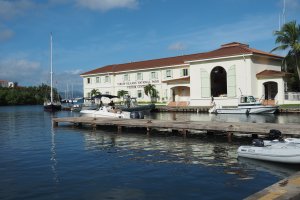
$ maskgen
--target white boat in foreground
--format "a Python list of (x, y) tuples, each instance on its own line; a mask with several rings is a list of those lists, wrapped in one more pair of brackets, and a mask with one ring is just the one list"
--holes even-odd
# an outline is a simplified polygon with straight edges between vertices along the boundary
[(278, 106), (267, 106), (263, 105), (259, 102), (252, 96), (241, 96), (239, 100), (239, 103), (237, 107), (234, 107), (226, 108), (218, 106), (215, 103), (214, 105), (209, 111), (209, 113), (222, 114), (271, 114), (275, 113), (278, 109)]
[(248, 158), (260, 160), (276, 162), (294, 164), (299, 164), (300, 162), (300, 144), (296, 143), (299, 139), (294, 138), (296, 139), (295, 140), (290, 138), (289, 140), (294, 142), (271, 141), (266, 144), (261, 140), (256, 139), (253, 141), (259, 141), (258, 143), (254, 142), (255, 146), (240, 146), (238, 149), (238, 156)]

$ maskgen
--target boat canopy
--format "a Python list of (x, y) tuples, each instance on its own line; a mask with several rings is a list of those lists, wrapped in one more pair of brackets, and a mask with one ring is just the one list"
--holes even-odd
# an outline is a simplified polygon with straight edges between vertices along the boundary
[(110, 99), (115, 98), (120, 98), (118, 96), (106, 94), (99, 94), (101, 95), (96, 95), (90, 98), (93, 99), (101, 99), (102, 97), (106, 97)]

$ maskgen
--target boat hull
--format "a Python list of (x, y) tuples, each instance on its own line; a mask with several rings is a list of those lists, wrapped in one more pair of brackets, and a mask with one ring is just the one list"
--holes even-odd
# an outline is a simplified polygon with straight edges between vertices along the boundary
[(93, 117), (99, 118), (97, 117), (104, 118), (121, 118), (130, 119), (130, 112), (121, 111), (123, 112), (118, 111), (118, 112), (106, 110), (108, 109), (106, 107), (102, 107), (98, 110), (82, 110), (79, 112), (83, 115)]
[(267, 161), (277, 162), (281, 163), (298, 164), (300, 163), (300, 145), (298, 144), (294, 144), (278, 143), (273, 145), (261, 147), (251, 146), (240, 146), (238, 149), (238, 156), (241, 157)]
[(60, 111), (62, 107), (60, 106), (62, 105), (50, 104), (46, 104), (48, 105), (44, 105), (44, 111), (52, 112), (59, 111)]
[(273, 114), (278, 110), (278, 106), (257, 106), (253, 107), (249, 106), (250, 107), (240, 106), (242, 107), (232, 108), (217, 108), (213, 111), (211, 111), (211, 113), (220, 114)]

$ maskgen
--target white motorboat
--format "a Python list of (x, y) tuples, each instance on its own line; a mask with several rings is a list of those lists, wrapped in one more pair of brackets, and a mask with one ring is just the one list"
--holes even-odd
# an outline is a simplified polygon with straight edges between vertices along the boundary
[(102, 106), (97, 110), (82, 110), (79, 112), (85, 116), (97, 117), (112, 118), (121, 118), (130, 119), (131, 117), (130, 112), (123, 111), (115, 109), (114, 109), (110, 106)]
[(241, 96), (237, 107), (233, 107), (227, 108), (220, 106), (218, 106), (214, 103), (212, 108), (209, 111), (209, 113), (222, 114), (271, 114), (275, 113), (278, 109), (278, 106), (267, 106), (263, 105), (259, 102), (252, 96)]
[(289, 140), (295, 142), (290, 142), (275, 141), (268, 143), (265, 145), (263, 141), (264, 140), (255, 139), (253, 143), (255, 145), (253, 146), (240, 146), (238, 149), (238, 156), (248, 158), (260, 160), (276, 162), (294, 164), (299, 164), (300, 162), (300, 144), (298, 143), (294, 143), (299, 140), (295, 138), (294, 137), (295, 140)]
[(118, 108), (116, 108), (112, 100), (106, 107), (103, 103), (101, 99), (104, 97), (111, 99), (113, 98), (117, 98), (117, 96), (115, 96), (107, 94), (93, 96), (92, 99), (100, 99), (100, 105), (99, 109), (94, 110), (88, 109), (83, 109), (79, 112), (83, 115), (86, 116), (97, 117), (112, 118), (116, 118), (135, 119), (142, 119), (145, 117), (144, 116), (143, 112), (139, 111), (134, 111), (130, 112), (128, 111), (124, 111)]

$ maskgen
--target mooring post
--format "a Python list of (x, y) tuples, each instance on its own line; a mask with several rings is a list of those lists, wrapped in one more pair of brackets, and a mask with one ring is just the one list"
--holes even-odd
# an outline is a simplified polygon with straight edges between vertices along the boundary
[(233, 142), (232, 141), (232, 137), (233, 133), (231, 132), (227, 132), (227, 138), (229, 143)]
[(186, 138), (187, 134), (187, 130), (185, 129), (183, 129), (182, 132), (184, 138)]
[(93, 131), (95, 131), (97, 126), (96, 124), (92, 124)]
[(151, 129), (148, 127), (147, 128), (147, 136), (151, 135), (150, 134)]
[(117, 126), (118, 131), (116, 132), (121, 133), (122, 133), (122, 126)]

